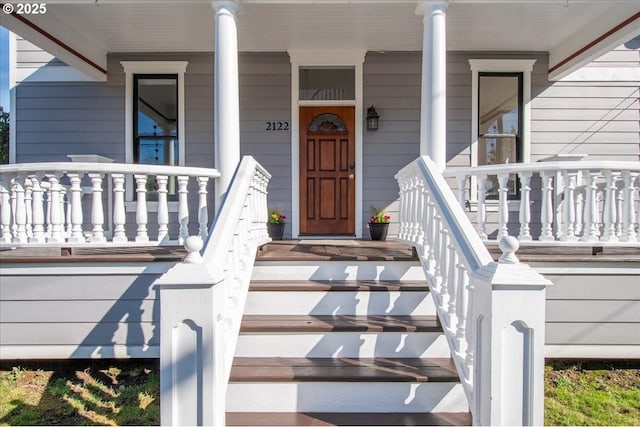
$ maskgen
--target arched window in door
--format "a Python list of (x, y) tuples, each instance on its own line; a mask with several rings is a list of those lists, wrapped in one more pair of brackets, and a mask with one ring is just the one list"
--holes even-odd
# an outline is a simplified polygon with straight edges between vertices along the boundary
[(347, 130), (345, 125), (341, 118), (334, 114), (328, 113), (324, 114), (321, 114), (315, 117), (312, 121), (308, 128), (308, 132), (335, 133), (346, 132)]

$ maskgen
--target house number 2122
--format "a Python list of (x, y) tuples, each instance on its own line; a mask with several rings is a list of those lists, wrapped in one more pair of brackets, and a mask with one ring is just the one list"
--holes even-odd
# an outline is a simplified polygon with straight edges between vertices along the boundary
[(268, 121), (270, 122), (266, 122), (266, 131), (288, 131), (289, 129), (289, 122), (284, 121)]

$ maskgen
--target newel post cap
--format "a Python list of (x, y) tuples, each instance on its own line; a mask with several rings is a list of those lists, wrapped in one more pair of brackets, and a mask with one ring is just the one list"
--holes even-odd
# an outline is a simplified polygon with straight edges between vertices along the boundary
[(518, 240), (512, 236), (504, 236), (499, 242), (499, 246), (502, 251), (502, 254), (499, 259), (499, 263), (504, 264), (515, 264), (519, 263), (519, 259), (517, 257), (515, 253), (519, 248), (520, 245)]
[(188, 254), (185, 258), (183, 262), (190, 264), (202, 264), (204, 261), (200, 253), (203, 246), (203, 240), (198, 236), (190, 236), (185, 239), (184, 246)]

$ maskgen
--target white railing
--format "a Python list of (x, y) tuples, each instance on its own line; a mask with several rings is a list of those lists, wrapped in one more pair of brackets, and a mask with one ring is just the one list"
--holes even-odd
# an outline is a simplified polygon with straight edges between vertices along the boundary
[[(166, 245), (182, 243), (189, 234), (189, 185), (198, 194), (190, 199), (198, 203), (198, 233), (205, 239), (208, 234), (208, 192), (209, 180), (220, 176), (218, 170), (202, 168), (133, 164), (95, 163), (61, 163), (34, 163), (2, 165), (0, 169), (0, 244), (16, 246), (48, 244), (83, 245), (109, 244)], [(155, 212), (154, 235), (149, 232), (149, 213)], [(127, 212), (135, 212), (135, 218), (128, 223)]]
[[(559, 161), (534, 163), (455, 168), (449, 168), (443, 173), (446, 177), (455, 178), (459, 203), (469, 210), (476, 210), (476, 223), (479, 234), (484, 240), (498, 240), (505, 235), (514, 235), (521, 243), (532, 244), (539, 242), (543, 244), (562, 242), (573, 245), (611, 245), (640, 246), (638, 216), (639, 218), (640, 162), (588, 161)], [(490, 211), (496, 212), (493, 222), (489, 220)], [(495, 200), (489, 200), (489, 192), (495, 194)]]
[(420, 157), (395, 175), (400, 188), (399, 240), (415, 247), (429, 283), (433, 299), (459, 375), (469, 403), (474, 425), (543, 425), (543, 380), (544, 358), (545, 290), (551, 283), (526, 265), (520, 264), (514, 253), (518, 246), (517, 240), (506, 236), (500, 243), (503, 253), (499, 262), (494, 262), (484, 244), (439, 170), (428, 157)]
[(216, 218), (213, 229), (202, 250), (202, 240), (196, 236), (187, 238), (185, 246), (189, 254), (183, 263), (178, 264), (154, 283), (160, 290), (161, 312), (160, 328), (161, 400), (161, 425), (202, 425), (225, 426), (225, 395), (257, 248), (270, 241), (267, 231), (267, 186), (271, 176), (251, 156), (242, 159)]

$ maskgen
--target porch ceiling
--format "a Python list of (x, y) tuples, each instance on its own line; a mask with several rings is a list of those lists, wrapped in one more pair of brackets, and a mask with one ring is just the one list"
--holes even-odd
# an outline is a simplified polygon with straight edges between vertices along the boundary
[[(422, 50), (422, 16), (416, 15), (416, 1), (348, 0), (240, 0), (238, 27), (239, 51), (284, 51), (292, 49), (364, 49), (372, 51)], [(447, 13), (447, 50), (486, 51), (550, 51), (553, 66), (640, 11), (640, 2), (625, 0), (596, 1), (556, 0), (451, 0)], [(48, 33), (99, 64), (107, 62), (101, 57), (110, 52), (193, 52), (212, 51), (214, 44), (214, 13), (208, 0), (173, 1), (159, 0), (132, 1), (104, 0), (48, 1), (46, 15), (22, 16)], [(637, 19), (615, 42), (620, 43), (640, 33)], [(20, 35), (21, 24), (4, 15), (2, 24)]]

